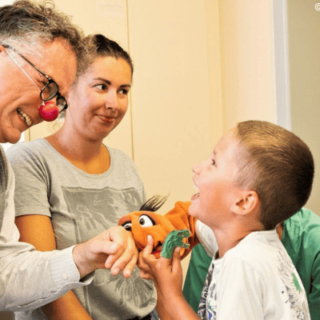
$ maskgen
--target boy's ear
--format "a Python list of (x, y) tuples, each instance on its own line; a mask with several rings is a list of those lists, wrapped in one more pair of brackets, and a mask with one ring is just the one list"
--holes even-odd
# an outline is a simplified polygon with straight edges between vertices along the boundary
[(242, 191), (239, 197), (236, 202), (232, 207), (232, 211), (236, 214), (240, 215), (244, 215), (249, 214), (255, 211), (259, 207), (260, 201), (260, 200), (257, 193), (253, 190), (244, 190), (246, 191)]

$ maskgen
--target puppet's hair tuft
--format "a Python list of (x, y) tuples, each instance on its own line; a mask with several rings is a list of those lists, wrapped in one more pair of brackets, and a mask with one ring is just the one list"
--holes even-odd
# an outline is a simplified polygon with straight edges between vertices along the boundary
[(169, 196), (163, 196), (155, 195), (149, 199), (140, 207), (140, 211), (145, 211), (156, 212), (166, 201), (168, 197)]

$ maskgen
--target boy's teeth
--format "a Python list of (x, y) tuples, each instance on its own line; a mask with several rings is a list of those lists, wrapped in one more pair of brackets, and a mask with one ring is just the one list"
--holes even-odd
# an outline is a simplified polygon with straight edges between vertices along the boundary
[(18, 107), (17, 111), (21, 119), (25, 120), (24, 121), (27, 125), (28, 126), (30, 127), (32, 125), (32, 121), (29, 116), (20, 109)]
[(199, 190), (199, 188), (195, 185), (192, 187), (197, 190)]

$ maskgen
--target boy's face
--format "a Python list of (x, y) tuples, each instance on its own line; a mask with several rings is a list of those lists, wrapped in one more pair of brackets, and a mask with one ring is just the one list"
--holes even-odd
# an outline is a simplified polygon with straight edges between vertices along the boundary
[(238, 142), (234, 136), (234, 128), (220, 139), (209, 158), (193, 167), (194, 177), (194, 185), (200, 192), (192, 196), (192, 202), (189, 209), (189, 213), (211, 227), (223, 224), (232, 215), (231, 210), (232, 205), (237, 202), (237, 198), (240, 190), (237, 186), (238, 166), (236, 162), (236, 155), (239, 149)]

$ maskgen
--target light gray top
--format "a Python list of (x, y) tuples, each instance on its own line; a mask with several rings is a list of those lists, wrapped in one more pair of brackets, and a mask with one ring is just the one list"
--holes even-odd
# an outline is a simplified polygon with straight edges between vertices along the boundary
[(72, 247), (61, 251), (45, 252), (34, 251), (34, 247), (26, 243), (18, 242), (20, 235), (15, 223), (14, 189), (15, 185), (13, 171), (10, 165), (7, 163), (6, 156), (0, 145), (0, 194), (1, 198), (0, 211), (0, 311), (17, 311), (34, 309), (46, 304), (54, 300), (63, 295), (72, 288), (85, 285), (92, 281), (92, 278), (85, 283), (79, 281), (80, 276), (72, 257)]
[[(51, 218), (58, 249), (62, 249), (86, 240), (117, 224), (120, 217), (132, 211), (137, 211), (145, 200), (144, 188), (134, 164), (128, 156), (116, 149), (108, 148), (110, 156), (110, 168), (102, 174), (89, 174), (76, 167), (59, 153), (44, 139), (39, 139), (32, 142), (20, 144), (11, 148), (8, 152), (8, 157), (15, 171), (17, 183), (15, 200), (17, 216), (32, 214), (38, 214), (47, 216)], [(93, 282), (89, 286), (75, 289), (75, 293), (93, 319), (128, 319), (138, 316), (145, 316), (153, 310), (156, 304), (155, 291), (151, 281), (139, 279), (139, 271), (136, 267), (131, 279), (126, 279), (121, 275), (115, 277), (107, 270), (97, 270)], [(17, 314), (17, 319), (45, 319), (42, 311), (38, 310), (30, 314)]]

